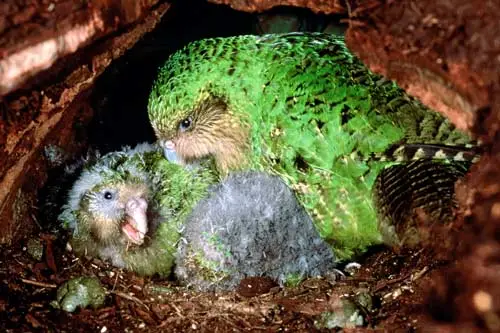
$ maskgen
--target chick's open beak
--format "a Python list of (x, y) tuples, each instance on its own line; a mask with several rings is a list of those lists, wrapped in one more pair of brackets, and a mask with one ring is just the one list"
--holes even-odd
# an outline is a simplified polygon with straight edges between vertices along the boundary
[(125, 207), (126, 217), (124, 222), (122, 225), (122, 230), (132, 243), (139, 245), (141, 245), (144, 241), (145, 236), (148, 230), (147, 211), (148, 206), (147, 202), (144, 198), (138, 197), (133, 197), (127, 201)]

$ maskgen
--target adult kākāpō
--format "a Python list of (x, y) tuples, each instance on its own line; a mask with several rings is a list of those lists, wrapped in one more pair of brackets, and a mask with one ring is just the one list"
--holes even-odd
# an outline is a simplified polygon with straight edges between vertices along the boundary
[(70, 244), (77, 255), (89, 255), (111, 261), (113, 265), (131, 270), (143, 275), (151, 275), (157, 273), (165, 277), (171, 273), (182, 225), (196, 203), (206, 195), (209, 185), (217, 181), (215, 174), (208, 168), (194, 168), (190, 170), (169, 162), (163, 158), (162, 153), (154, 145), (142, 144), (133, 149), (125, 148), (121, 151), (109, 153), (86, 165), (69, 192), (68, 199), (59, 218), (66, 226), (73, 230)]
[[(219, 172), (224, 176), (231, 170), (257, 169), (278, 174), (296, 191), (301, 202), (313, 218), (322, 236), (331, 241), (339, 257), (346, 258), (381, 239), (377, 226), (377, 204), (371, 195), (375, 182), (382, 171), (414, 159), (447, 159), (453, 164), (473, 159), (475, 155), (468, 147), (470, 139), (456, 129), (445, 119), (409, 96), (394, 83), (370, 72), (347, 48), (342, 37), (318, 33), (291, 33), (286, 34), (205, 39), (191, 43), (170, 57), (160, 71), (149, 98), (149, 118), (168, 159), (185, 164), (210, 156), (214, 158)], [(415, 191), (394, 200), (414, 200), (413, 195), (425, 196), (424, 192), (433, 191), (432, 186), (423, 191)], [(383, 209), (383, 214), (390, 219), (394, 214)], [(433, 205), (423, 199), (420, 208)], [(394, 185), (402, 178), (392, 178)]]

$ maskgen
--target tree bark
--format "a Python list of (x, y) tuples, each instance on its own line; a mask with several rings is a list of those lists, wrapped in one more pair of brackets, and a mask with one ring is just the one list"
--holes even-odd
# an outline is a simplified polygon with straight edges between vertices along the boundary
[[(0, 4), (0, 95), (20, 87), (24, 89), (0, 98), (0, 243), (10, 243), (20, 231), (26, 232), (35, 221), (32, 213), (36, 200), (37, 190), (45, 181), (50, 162), (43, 156), (43, 149), (52, 145), (64, 147), (69, 153), (85, 146), (85, 137), (75, 129), (75, 124), (85, 125), (91, 119), (92, 111), (86, 99), (95, 80), (111, 63), (129, 49), (146, 33), (152, 30), (170, 6), (167, 2), (156, 5), (157, 1), (96, 1), (85, 2), (59, 1), (52, 8), (40, 0), (27, 7), (18, 6), (14, 0)], [(111, 37), (105, 37), (119, 30), (122, 32)]]

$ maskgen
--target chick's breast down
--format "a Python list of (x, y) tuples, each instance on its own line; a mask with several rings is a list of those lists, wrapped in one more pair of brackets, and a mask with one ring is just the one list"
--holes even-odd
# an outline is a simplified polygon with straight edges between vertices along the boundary
[(278, 177), (259, 172), (239, 172), (231, 175), (223, 182), (213, 187), (209, 195), (196, 206), (186, 222), (177, 256), (176, 276), (184, 283), (201, 290), (226, 290), (235, 287), (242, 278), (253, 276), (268, 276), (283, 284), (293, 279), (324, 275), (334, 270), (335, 258), (331, 247), (323, 241), (303, 207), (298, 202), (292, 190)]

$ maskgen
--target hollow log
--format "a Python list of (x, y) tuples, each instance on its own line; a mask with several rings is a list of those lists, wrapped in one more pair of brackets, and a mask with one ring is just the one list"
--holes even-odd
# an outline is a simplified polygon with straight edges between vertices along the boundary
[(345, 12), (344, 0), (209, 0), (210, 2), (227, 5), (236, 10), (251, 12), (261, 12), (279, 6), (291, 6), (307, 8), (311, 9), (314, 13), (336, 14)]
[[(44, 183), (49, 162), (42, 154), (43, 147), (62, 146), (68, 151), (77, 150), (84, 146), (85, 137), (75, 130), (75, 124), (85, 125), (91, 118), (92, 112), (85, 98), (89, 93), (96, 78), (116, 59), (135, 44), (144, 34), (152, 30), (169, 7), (168, 3), (160, 3), (156, 0), (135, 2), (131, 1), (91, 1), (85, 2), (63, 1), (33, 1), (27, 6), (21, 1), (9, 1), (0, 3), (0, 202), (0, 243), (10, 243), (22, 230), (24, 234), (34, 222), (33, 207), (36, 201), (37, 189)], [(15, 93), (4, 95), (16, 89)]]
[[(467, 237), (458, 238), (465, 243), (456, 266), (446, 273), (436, 295), (435, 303), (450, 308), (449, 318), (465, 321), (472, 325), (482, 320), (485, 327), (498, 322), (500, 291), (497, 262), (500, 256), (500, 145), (497, 140), (500, 124), (500, 2), (471, 0), (208, 0), (214, 3), (228, 5), (237, 10), (259, 12), (278, 6), (288, 5), (310, 8), (314, 13), (344, 14), (349, 25), (346, 35), (347, 46), (372, 70), (398, 82), (403, 88), (429, 106), (451, 119), (457, 126), (478, 136), (485, 144), (485, 155), (463, 182), (459, 195)], [(84, 128), (94, 112), (87, 101), (96, 78), (142, 36), (154, 28), (170, 5), (158, 0), (127, 1), (95, 0), (80, 2), (65, 0), (3, 0), (0, 7), (0, 243), (8, 243), (35, 222), (32, 214), (38, 188), (44, 183), (50, 162), (41, 152), (45, 147), (64, 146), (68, 152), (85, 147), (85, 134), (74, 128)], [(494, 299), (489, 308), (476, 302), (479, 296)]]

